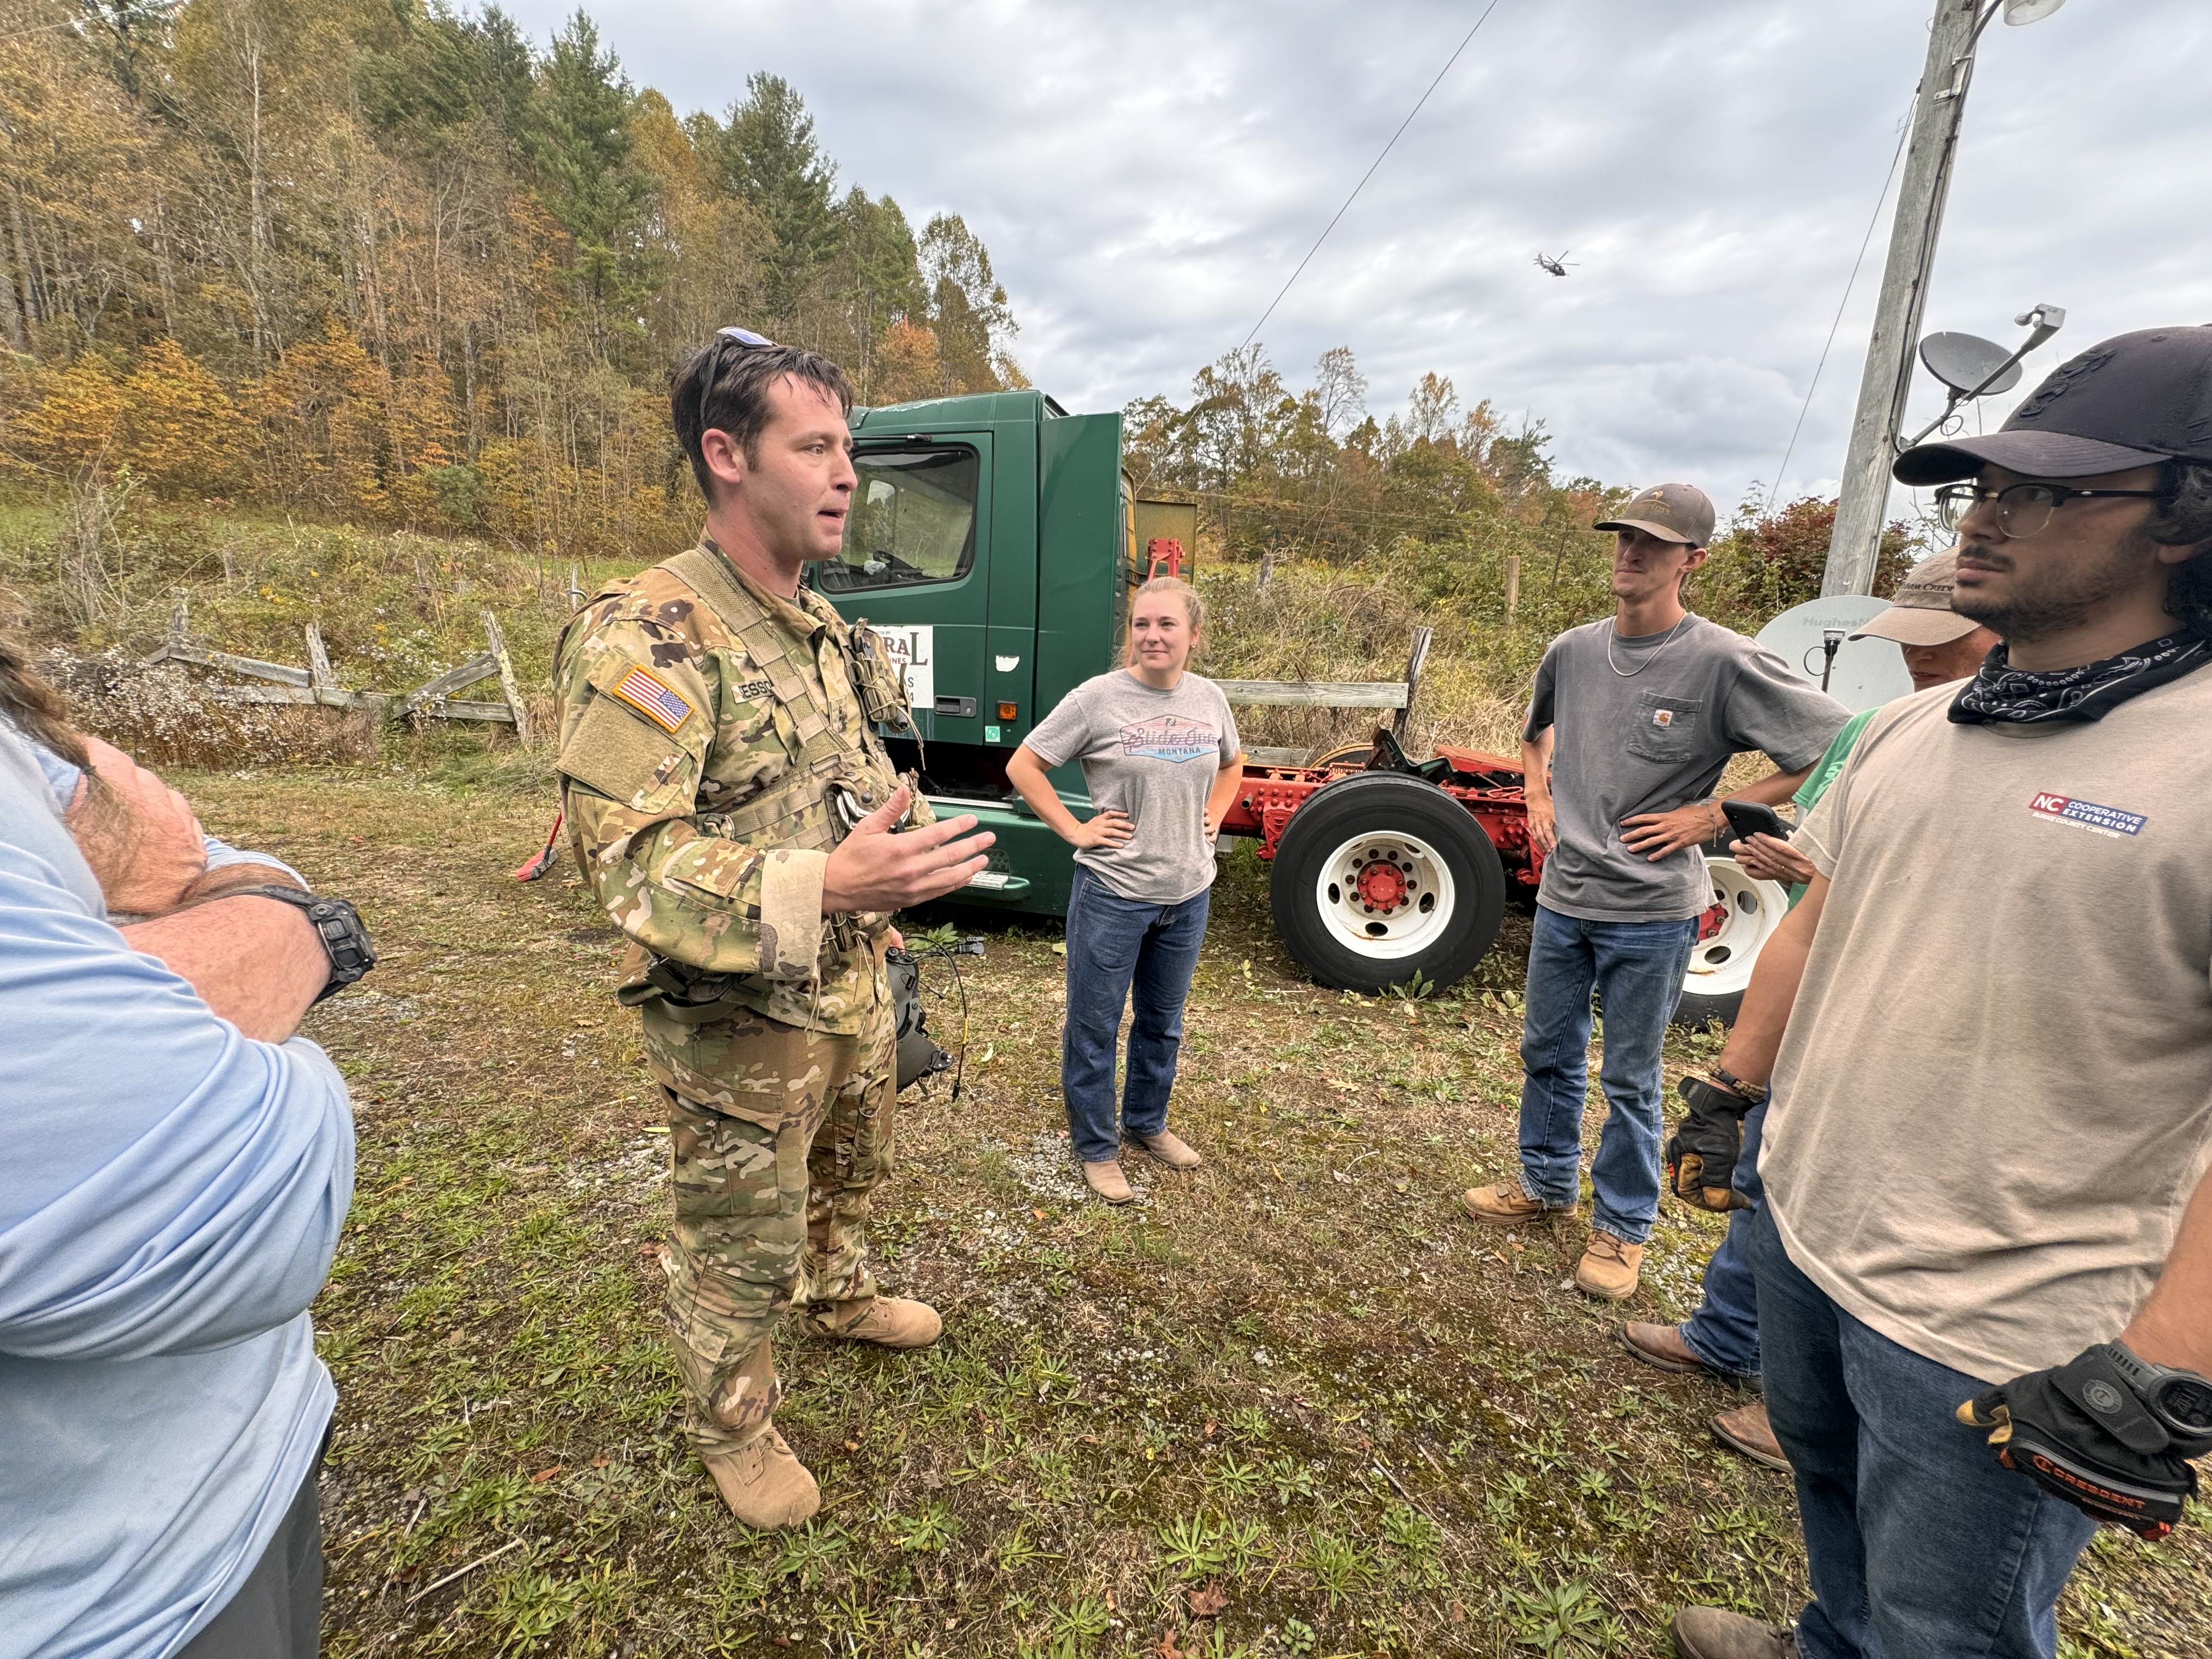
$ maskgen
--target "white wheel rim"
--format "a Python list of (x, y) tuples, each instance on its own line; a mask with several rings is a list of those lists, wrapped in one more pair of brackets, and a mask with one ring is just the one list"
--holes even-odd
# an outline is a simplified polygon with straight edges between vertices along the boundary
[(1323, 862), (1316, 885), (1316, 908), (1332, 939), (1356, 954), (1376, 960), (1394, 960), (1417, 955), (1438, 941), (1450, 927), (1455, 912), (1455, 886), (1446, 862), (1430, 844), (1417, 837), (1393, 831), (1345, 840)]
[(1705, 866), (1716, 891), (1717, 905), (1698, 920), (1701, 936), (1693, 947), (1684, 983), (1685, 994), (1715, 997), (1740, 994), (1747, 987), (1758, 954), (1787, 911), (1788, 890), (1780, 884), (1753, 878), (1733, 858), (1708, 856)]

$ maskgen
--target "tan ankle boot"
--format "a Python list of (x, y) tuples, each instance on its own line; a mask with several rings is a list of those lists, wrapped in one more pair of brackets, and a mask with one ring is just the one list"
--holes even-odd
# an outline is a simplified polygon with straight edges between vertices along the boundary
[(878, 1295), (862, 1304), (857, 1317), (843, 1316), (853, 1304), (834, 1304), (821, 1312), (809, 1312), (809, 1325), (821, 1334), (844, 1340), (866, 1341), (898, 1349), (921, 1348), (934, 1343), (942, 1334), (942, 1320), (932, 1307), (918, 1300)]
[(1199, 1153), (1171, 1132), (1164, 1130), (1158, 1133), (1146, 1136), (1133, 1135), (1127, 1138), (1133, 1144), (1139, 1146), (1156, 1161), (1170, 1169), (1183, 1170), (1201, 1167), (1205, 1159)]
[(1787, 1474), (1792, 1468), (1774, 1433), (1764, 1402), (1756, 1401), (1717, 1415), (1710, 1422), (1715, 1437), (1731, 1449), (1766, 1467)]
[(1634, 1294), (1638, 1285), (1644, 1245), (1628, 1243), (1604, 1231), (1595, 1231), (1577, 1266), (1573, 1280), (1584, 1292), (1609, 1300), (1624, 1301)]
[(1771, 1626), (1753, 1618), (1718, 1608), (1694, 1607), (1682, 1609), (1670, 1624), (1670, 1632), (1679, 1659), (1793, 1659), (1800, 1650), (1788, 1627)]
[(1084, 1180), (1091, 1191), (1103, 1200), (1113, 1205), (1126, 1205), (1133, 1201), (1134, 1194), (1118, 1161), (1110, 1159), (1101, 1161), (1085, 1161), (1080, 1164)]
[(739, 1521), (758, 1530), (797, 1526), (811, 1517), (821, 1507), (818, 1485), (771, 1424), (763, 1433), (729, 1454), (702, 1458), (726, 1506)]
[(1553, 1217), (1573, 1215), (1576, 1206), (1552, 1208), (1527, 1195), (1518, 1182), (1510, 1181), (1468, 1190), (1462, 1194), (1462, 1206), (1470, 1218), (1492, 1225), (1511, 1225), (1537, 1223)]

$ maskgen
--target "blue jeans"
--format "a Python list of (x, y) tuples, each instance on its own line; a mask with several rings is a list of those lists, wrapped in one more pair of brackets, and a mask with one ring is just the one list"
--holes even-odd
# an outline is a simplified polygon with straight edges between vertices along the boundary
[(1742, 1127), (1742, 1146), (1736, 1165), (1735, 1188), (1752, 1200), (1752, 1207), (1731, 1212), (1728, 1231), (1705, 1272), (1701, 1304), (1690, 1319), (1678, 1327), (1679, 1334), (1693, 1354), (1713, 1370), (1741, 1378), (1756, 1378), (1760, 1373), (1757, 1289), (1747, 1251), (1753, 1222), (1763, 1206), (1763, 1189), (1755, 1169), (1769, 1103), (1764, 1101), (1747, 1113)]
[(1519, 1130), (1524, 1191), (1547, 1206), (1565, 1208), (1578, 1201), (1593, 988), (1602, 996), (1605, 1030), (1599, 1079), (1610, 1109), (1592, 1165), (1596, 1227), (1630, 1243), (1644, 1243), (1656, 1218), (1661, 1190), (1662, 1042), (1679, 998), (1695, 935), (1695, 920), (1626, 923), (1574, 919), (1540, 905), (1536, 910), (1528, 974), (1522, 1055), (1524, 1069)]
[(1749, 1255), (1757, 1279), (1769, 1418), (1792, 1467), (1815, 1599), (1801, 1617), (1796, 1638), (1803, 1659), (2051, 1659), (2057, 1650), (2055, 1604), (2095, 1524), (2079, 1510), (2045, 1494), (2025, 1476), (2005, 1469), (1978, 1433), (1955, 1422), (1955, 1407), (1988, 1385), (1903, 1348), (1844, 1310), (1793, 1263), (1764, 1205), (1750, 1226)]
[(1123, 1099), (1119, 1115), (1121, 1129), (1134, 1138), (1164, 1131), (1182, 1032), (1182, 1012), (1207, 922), (1211, 890), (1176, 904), (1155, 904), (1122, 898), (1079, 863), (1066, 919), (1067, 1010), (1063, 1034), (1062, 1085), (1075, 1154), (1085, 1163), (1114, 1160), (1119, 1154), (1115, 1079), (1118, 1031), (1125, 1007), (1133, 1002)]

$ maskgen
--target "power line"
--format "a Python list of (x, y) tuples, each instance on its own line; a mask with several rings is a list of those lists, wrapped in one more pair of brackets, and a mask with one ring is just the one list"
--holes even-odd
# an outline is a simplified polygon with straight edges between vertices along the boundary
[(1499, 0), (1491, 0), (1481, 15), (1355, 186), (1240, 345), (1239, 350), (1248, 347), (1377, 169), (1492, 12)]
[(1772, 494), (1778, 497), (1783, 487), (1784, 475), (1796, 443), (1858, 275), (1893, 182), (1911, 129), (1909, 112), (1887, 174), (1821, 353), (1799, 415), (1772, 484)]

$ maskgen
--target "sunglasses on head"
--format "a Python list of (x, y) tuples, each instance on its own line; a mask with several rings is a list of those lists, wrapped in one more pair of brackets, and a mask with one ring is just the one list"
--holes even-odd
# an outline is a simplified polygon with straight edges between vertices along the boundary
[(698, 416), (702, 438), (708, 428), (707, 407), (722, 367), (726, 350), (733, 347), (738, 351), (759, 348), (775, 348), (777, 343), (763, 336), (742, 327), (730, 326), (717, 330), (708, 350), (708, 356), (699, 380)]

